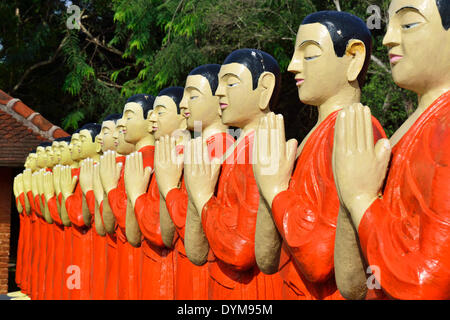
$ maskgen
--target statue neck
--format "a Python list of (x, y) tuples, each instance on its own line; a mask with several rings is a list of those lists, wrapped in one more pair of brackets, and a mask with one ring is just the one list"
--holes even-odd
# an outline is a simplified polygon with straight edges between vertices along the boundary
[(154, 146), (155, 144), (154, 134), (149, 134), (144, 137), (144, 138), (137, 142), (135, 146), (135, 150), (138, 151), (144, 147), (149, 146)]
[(240, 136), (238, 140), (239, 140), (250, 133), (251, 131), (255, 131), (258, 127), (261, 118), (265, 116), (270, 112), (269, 108), (264, 109), (266, 110), (260, 112), (252, 117), (250, 121), (243, 126), (241, 128), (241, 132)]
[(349, 106), (355, 103), (360, 103), (361, 93), (359, 87), (352, 86), (350, 85), (340, 90), (335, 96), (331, 97), (318, 107), (319, 114), (318, 119), (316, 126), (326, 119), (330, 114), (345, 107)]
[(445, 85), (434, 88), (427, 91), (423, 94), (422, 95), (418, 95), (418, 107), (416, 111), (417, 112), (421, 114), (437, 99), (442, 95), (448, 91), (450, 90), (450, 79), (449, 82)]
[(71, 163), (70, 166), (72, 169), (77, 168), (79, 168), (79, 162), (77, 161), (73, 161), (72, 165)]
[(202, 134), (203, 138), (206, 139), (216, 134), (226, 132), (228, 126), (224, 125), (221, 121), (220, 119), (221, 118), (217, 119), (212, 123), (203, 129)]

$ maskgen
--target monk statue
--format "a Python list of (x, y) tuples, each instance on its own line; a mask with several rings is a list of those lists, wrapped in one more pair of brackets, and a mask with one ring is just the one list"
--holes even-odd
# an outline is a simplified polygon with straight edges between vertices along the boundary
[(370, 127), (370, 108), (360, 105), (348, 106), (338, 114), (335, 133), (334, 176), (341, 205), (348, 209), (354, 228), (358, 231), (359, 241), (364, 256), (377, 282), (388, 297), (398, 299), (449, 299), (450, 265), (450, 172), (450, 2), (445, 0), (392, 0), (389, 9), (389, 22), (383, 42), (388, 49), (393, 79), (398, 86), (418, 94), (418, 107), (389, 140), (383, 139), (374, 144)]
[[(75, 300), (83, 300), (91, 298), (91, 274), (90, 270), (92, 261), (92, 252), (91, 248), (92, 236), (91, 222), (89, 218), (94, 207), (95, 199), (92, 191), (84, 193), (79, 182), (80, 172), (80, 168), (72, 168), (67, 166), (61, 169), (60, 186), (67, 213), (71, 223), (72, 243), (72, 257), (71, 265), (79, 267), (79, 279), (74, 280), (70, 288), (70, 299)], [(79, 163), (85, 159), (90, 158), (97, 160), (99, 156), (96, 151), (96, 147), (95, 138), (100, 131), (101, 125), (94, 123), (90, 123), (83, 126), (80, 130), (78, 136), (78, 142), (72, 146), (72, 159)], [(74, 138), (72, 135), (72, 143)]]
[[(254, 173), (259, 188), (264, 198), (270, 206), (273, 220), (284, 241), (280, 266), (280, 273), (284, 281), (283, 299), (343, 299), (337, 288), (334, 275), (335, 257), (335, 238), (339, 212), (344, 213), (340, 208), (338, 197), (333, 179), (332, 158), (334, 128), (338, 110), (345, 106), (359, 103), (363, 84), (370, 59), (372, 45), (370, 32), (363, 21), (350, 13), (331, 11), (321, 11), (307, 16), (299, 27), (293, 56), (287, 71), (294, 73), (300, 100), (304, 103), (318, 108), (318, 121), (298, 147), (295, 139), (286, 142), (285, 138), (283, 117), (272, 113), (261, 119), (256, 136)], [(346, 228), (350, 233), (344, 248), (345, 254), (340, 261), (345, 264), (349, 256), (354, 256), (356, 261), (361, 262), (358, 245), (351, 233), (351, 228)], [(361, 263), (351, 270), (347, 270), (349, 277), (358, 276), (365, 280), (364, 268)], [(372, 119), (375, 140), (385, 136), (378, 120)], [(366, 296), (366, 287), (357, 288), (359, 296)]]
[[(277, 274), (267, 275), (261, 272), (257, 265), (257, 259), (274, 261), (275, 268), (268, 267), (268, 274), (276, 271), (281, 240), (272, 221), (257, 221), (258, 211), (268, 212), (265, 204), (261, 201), (252, 168), (251, 159), (253, 147), (254, 131), (257, 127), (260, 119), (276, 105), (281, 83), (280, 71), (277, 61), (267, 53), (254, 49), (239, 49), (231, 53), (222, 64), (219, 74), (219, 83), (215, 94), (219, 99), (222, 123), (228, 126), (234, 126), (240, 128), (240, 135), (234, 145), (230, 146), (220, 162), (210, 159), (206, 142), (200, 137), (189, 142), (186, 149), (184, 163), (184, 176), (189, 199), (194, 205), (201, 219), (204, 232), (215, 259), (209, 263), (209, 290), (208, 294), (211, 299), (278, 299), (277, 295), (281, 290), (281, 280)], [(270, 239), (270, 247), (257, 246), (254, 240), (259, 237)], [(267, 259), (267, 254), (275, 256)]]
[[(146, 116), (153, 106), (154, 96), (139, 93), (129, 98), (125, 104), (121, 121), (116, 126), (121, 129), (123, 137), (128, 144), (117, 147), (116, 152), (112, 150), (106, 151), (102, 157), (100, 165), (100, 174), (104, 191), (114, 219), (110, 218), (109, 210), (104, 202), (103, 213), (106, 229), (110, 232), (113, 223), (116, 234), (117, 251), (119, 266), (119, 284), (118, 291), (119, 299), (137, 299), (141, 297), (141, 262), (142, 250), (140, 246), (140, 235), (131, 239), (126, 230), (130, 225), (127, 221), (128, 212), (133, 212), (133, 207), (130, 200), (130, 195), (126, 193), (124, 176), (125, 162), (125, 155), (137, 149), (146, 154), (147, 158), (153, 159), (154, 147), (154, 140), (148, 133), (148, 124)], [(131, 125), (126, 126), (129, 120)], [(119, 151), (119, 147), (125, 148)]]
[[(176, 240), (175, 228), (167, 210), (164, 199), (160, 195), (155, 175), (150, 176), (154, 166), (154, 147), (152, 146), (151, 153), (143, 148), (137, 148), (138, 152), (127, 158), (125, 172), (125, 179), (126, 189), (134, 210), (127, 212), (127, 237), (134, 239), (140, 243), (138, 236), (142, 235), (142, 299), (174, 299), (174, 276), (173, 245)], [(160, 91), (153, 104), (153, 112), (147, 113), (146, 134), (153, 140), (153, 144), (163, 136), (170, 135), (176, 131), (186, 129), (186, 120), (180, 113), (179, 104), (183, 96), (183, 87), (169, 87)], [(137, 117), (130, 110), (126, 110), (123, 115), (128, 119), (126, 125), (128, 133)], [(183, 136), (180, 135), (175, 144), (183, 143)], [(144, 285), (152, 282), (152, 286)], [(144, 119), (140, 115), (139, 120)]]
[[(176, 276), (174, 292), (174, 298), (178, 300), (201, 300), (208, 299), (208, 265), (207, 260), (209, 249), (209, 245), (203, 230), (200, 218), (192, 202), (189, 201), (184, 179), (182, 176), (184, 144), (176, 144), (176, 137), (170, 137), (166, 135), (156, 141), (155, 156), (155, 175), (161, 195), (165, 200), (170, 217), (176, 229), (178, 237), (174, 246)], [(222, 123), (220, 116), (219, 99), (214, 94), (218, 85), (218, 74), (221, 66), (217, 64), (207, 64), (196, 68), (190, 72), (186, 80), (183, 97), (180, 103), (180, 112), (186, 119), (187, 129), (195, 135), (201, 135), (206, 140), (210, 157), (221, 158), (227, 147), (233, 145), (234, 140), (226, 131), (228, 127)]]

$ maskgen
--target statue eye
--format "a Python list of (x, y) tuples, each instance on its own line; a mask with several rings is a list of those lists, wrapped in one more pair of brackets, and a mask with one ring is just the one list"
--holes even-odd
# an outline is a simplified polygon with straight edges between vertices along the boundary
[(190, 99), (193, 100), (199, 97), (197, 96), (191, 96)]
[(237, 81), (236, 83), (232, 83), (227, 85), (229, 87), (233, 87), (238, 85)]
[(313, 60), (319, 57), (319, 55), (317, 55), (315, 56), (305, 57), (304, 59), (307, 61)]
[(409, 29), (413, 28), (420, 24), (419, 22), (414, 22), (416, 23), (411, 23), (402, 25), (402, 28), (406, 30)]

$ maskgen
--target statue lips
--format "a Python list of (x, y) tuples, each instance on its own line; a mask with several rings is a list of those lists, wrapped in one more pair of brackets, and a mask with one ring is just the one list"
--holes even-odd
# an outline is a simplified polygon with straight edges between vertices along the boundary
[(403, 56), (395, 54), (389, 54), (390, 61), (391, 65), (394, 65), (398, 63), (398, 61), (400, 61), (403, 57)]
[(220, 107), (222, 111), (223, 110), (227, 108), (228, 106), (228, 104), (222, 103), (220, 103)]
[(296, 81), (296, 86), (299, 87), (303, 84), (305, 80), (301, 78), (297, 78), (295, 79)]

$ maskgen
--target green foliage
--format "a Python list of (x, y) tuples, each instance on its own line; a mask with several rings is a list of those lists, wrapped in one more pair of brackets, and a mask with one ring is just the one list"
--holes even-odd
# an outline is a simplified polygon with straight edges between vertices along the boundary
[[(126, 99), (136, 93), (157, 94), (163, 87), (184, 85), (186, 75), (196, 66), (207, 63), (221, 63), (230, 52), (239, 48), (257, 48), (271, 53), (281, 65), (283, 83), (280, 102), (275, 111), (283, 113), (287, 121), (287, 136), (301, 139), (312, 126), (317, 116), (316, 110), (300, 103), (292, 74), (287, 72), (298, 26), (307, 14), (320, 10), (336, 10), (334, 0), (107, 0), (72, 0), (82, 11), (82, 30), (68, 30), (66, 26), (67, 13), (64, 0), (26, 0), (21, 1), (0, 2), (0, 88), (20, 98), (51, 121), (67, 130), (75, 129), (84, 123), (98, 121), (111, 112), (120, 112)], [(362, 95), (363, 104), (369, 105), (390, 136), (414, 109), (416, 99), (413, 94), (399, 88), (394, 84), (390, 75), (386, 49), (382, 45), (384, 30), (373, 30), (374, 47), (373, 54), (384, 67), (372, 61)], [(341, 10), (353, 13), (365, 20), (373, 13), (366, 11), (370, 4), (382, 7), (383, 29), (386, 22), (389, 0), (340, 0)], [(37, 63), (53, 58), (51, 62), (35, 68), (21, 81), (22, 74)]]

